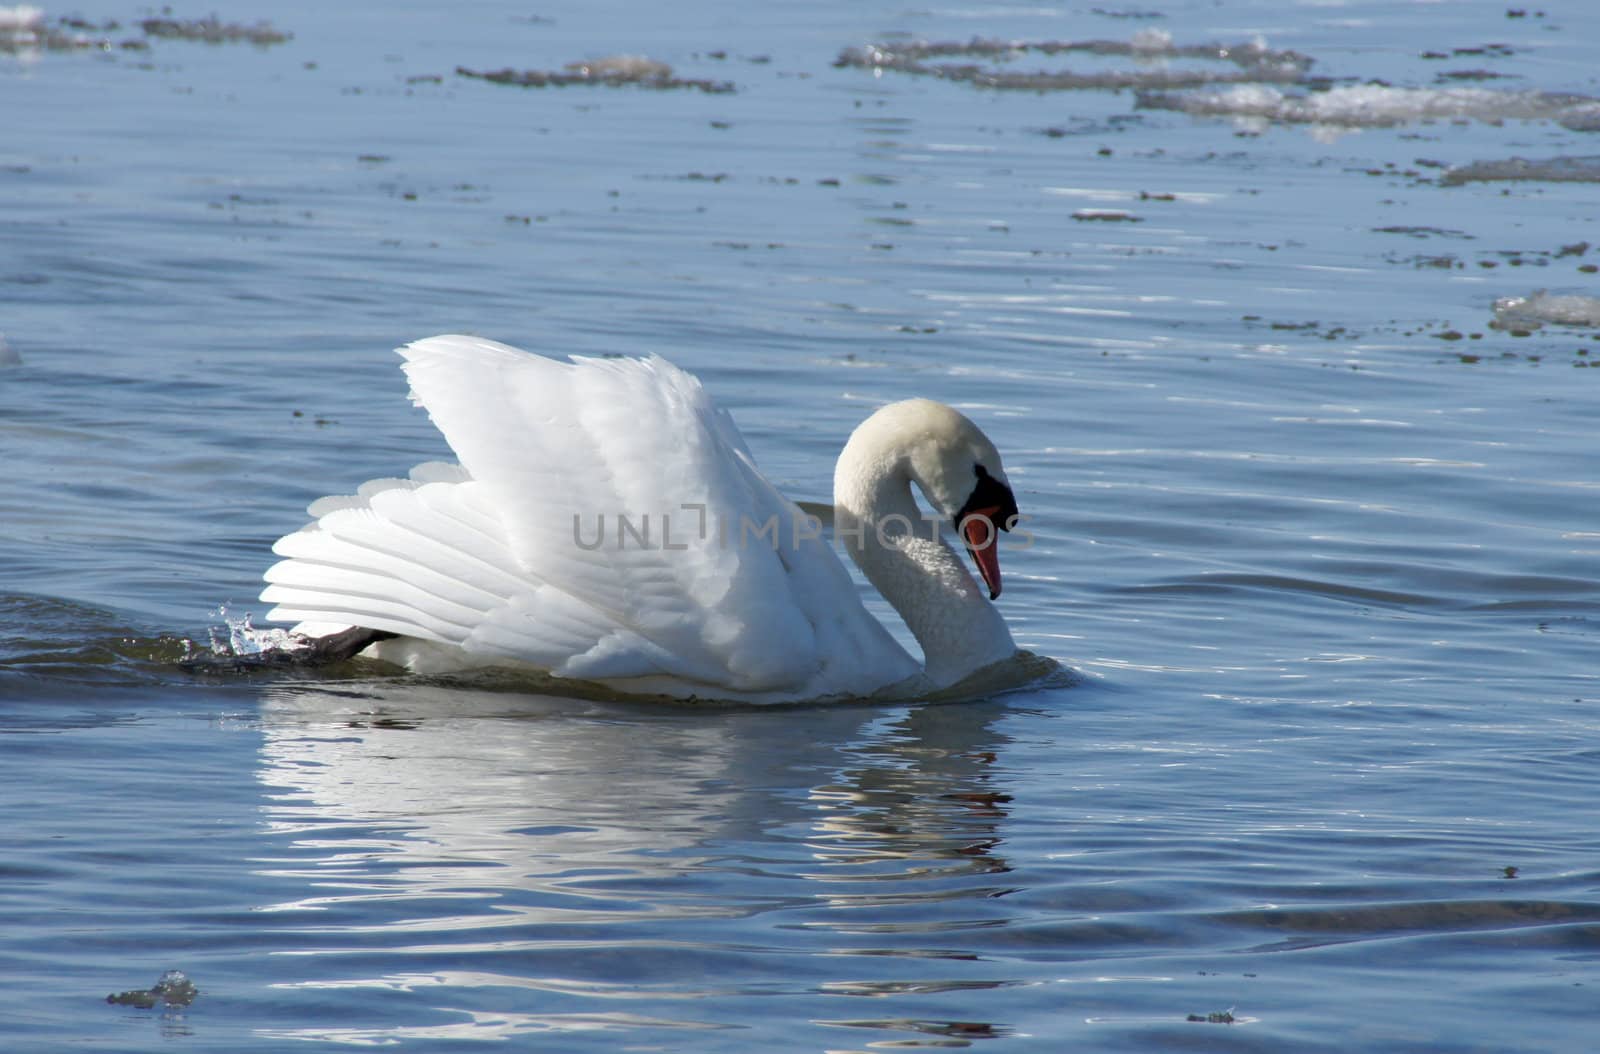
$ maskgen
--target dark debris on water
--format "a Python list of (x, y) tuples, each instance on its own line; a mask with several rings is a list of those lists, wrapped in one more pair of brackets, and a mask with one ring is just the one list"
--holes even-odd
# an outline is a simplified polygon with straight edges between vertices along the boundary
[(181, 970), (167, 970), (151, 988), (124, 991), (107, 995), (105, 1000), (108, 1004), (130, 1006), (142, 1009), (152, 1009), (158, 1007), (186, 1007), (192, 1004), (200, 991)]
[(1204, 1015), (1196, 1014), (1189, 1014), (1185, 1019), (1189, 1022), (1224, 1024), (1233, 1024), (1236, 1020), (1231, 1010), (1210, 1012)]
[[(1483, 271), (1501, 268), (1549, 268), (1571, 260), (1575, 271), (1587, 275), (1600, 274), (1600, 265), (1585, 261), (1592, 245), (1586, 241), (1580, 241), (1549, 250), (1507, 249), (1482, 249), (1473, 254), (1475, 260), (1449, 252), (1410, 254), (1393, 252), (1385, 253), (1383, 257), (1389, 263), (1421, 268), (1462, 270), (1474, 265)], [(1397, 225), (1371, 229), (1376, 233), (1402, 234), (1420, 240), (1435, 238), (1472, 242), (1476, 237), (1463, 232), (1440, 228)]]
[[(1571, 328), (1586, 325), (1600, 326), (1600, 299), (1571, 296), (1548, 298), (1549, 304), (1538, 301), (1547, 295), (1540, 291), (1527, 298), (1503, 298), (1495, 303), (1496, 315), (1482, 330), (1465, 330), (1445, 321), (1412, 325), (1397, 322), (1360, 332), (1344, 326), (1326, 326), (1320, 321), (1269, 320), (1257, 314), (1240, 316), (1246, 326), (1273, 330), (1272, 340), (1286, 339), (1278, 334), (1293, 334), (1304, 338), (1346, 343), (1368, 339), (1376, 332), (1397, 332), (1406, 337), (1422, 336), (1471, 350), (1454, 350), (1438, 361), (1474, 365), (1494, 363), (1518, 363), (1531, 367), (1563, 361), (1556, 357), (1570, 350), (1572, 368), (1600, 367), (1600, 356), (1591, 355), (1591, 342), (1570, 340)], [(1500, 345), (1496, 337), (1532, 338), (1547, 323), (1570, 327), (1528, 350), (1515, 351)], [(1358, 360), (1346, 359), (1335, 364), (1354, 369), (1362, 368)], [(1575, 315), (1580, 318), (1592, 315), (1596, 322), (1569, 321)], [(1535, 319), (1517, 315), (1514, 311), (1533, 311)]]

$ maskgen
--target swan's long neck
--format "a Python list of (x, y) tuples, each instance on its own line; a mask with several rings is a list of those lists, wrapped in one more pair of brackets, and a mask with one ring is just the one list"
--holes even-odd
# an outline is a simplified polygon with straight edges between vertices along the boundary
[(936, 688), (954, 684), (980, 668), (1012, 656), (1017, 651), (1003, 618), (982, 592), (957, 555), (939, 535), (937, 521), (927, 519), (911, 493), (911, 473), (904, 457), (862, 457), (853, 440), (841, 456), (835, 474), (835, 538), (846, 548), (869, 581), (898, 612), (924, 652), (926, 674)]

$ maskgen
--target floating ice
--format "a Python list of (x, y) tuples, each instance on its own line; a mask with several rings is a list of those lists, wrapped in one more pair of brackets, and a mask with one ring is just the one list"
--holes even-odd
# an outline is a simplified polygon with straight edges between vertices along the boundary
[(1550, 182), (1600, 182), (1600, 156), (1578, 156), (1543, 159), (1512, 158), (1501, 160), (1481, 161), (1451, 168), (1444, 172), (1440, 178), (1440, 185), (1453, 186), (1473, 182), (1509, 181)]
[(1388, 127), (1430, 120), (1453, 119), (1495, 122), (1507, 120), (1551, 120), (1582, 131), (1600, 127), (1600, 100), (1589, 96), (1531, 91), (1501, 91), (1483, 88), (1408, 88), (1377, 84), (1338, 86), (1322, 92), (1292, 93), (1262, 83), (1187, 92), (1143, 92), (1136, 103), (1140, 108), (1173, 110), (1196, 115), (1233, 117), (1281, 123), (1314, 124), (1348, 127)]
[(629, 81), (651, 81), (672, 78), (673, 70), (669, 64), (640, 55), (621, 54), (594, 60), (567, 63), (564, 69), (590, 79)]
[(0, 7), (0, 51), (25, 51), (39, 46), (44, 25), (44, 13), (41, 9), (27, 5), (20, 5), (12, 7)]
[(77, 16), (47, 18), (41, 9), (28, 5), (0, 6), (0, 53), (34, 54), (43, 51), (72, 51), (147, 50), (152, 37), (218, 43), (246, 42), (262, 46), (284, 43), (292, 37), (265, 22), (246, 25), (222, 22), (214, 16), (200, 19), (147, 18), (137, 23), (143, 35), (113, 39), (112, 34), (123, 30), (122, 24), (114, 20), (96, 24)]
[[(1294, 51), (1272, 51), (1262, 39), (1238, 44), (1177, 45), (1163, 30), (1143, 30), (1127, 41), (1097, 40), (1075, 41), (1031, 41), (976, 38), (966, 42), (924, 41), (869, 45), (843, 50), (834, 63), (835, 67), (890, 71), (927, 76), (999, 90), (1071, 90), (1174, 89), (1221, 83), (1298, 82), (1304, 78), (1314, 60)], [(1141, 64), (1177, 58), (1227, 62), (1237, 69), (1177, 69), (1164, 67), (1083, 72), (1065, 70), (1021, 72), (974, 64), (935, 63), (929, 59), (961, 56), (998, 62), (1027, 54), (1051, 56), (1074, 53), (1105, 57), (1129, 57)]]
[(260, 22), (250, 25), (222, 22), (213, 15), (200, 19), (184, 20), (168, 18), (151, 18), (143, 20), (139, 25), (148, 36), (214, 43), (246, 42), (260, 46), (285, 43), (292, 35), (274, 29), (269, 23)]
[(1173, 38), (1169, 31), (1151, 28), (1138, 31), (1130, 38), (1129, 45), (1133, 53), (1165, 53), (1174, 51)]
[(508, 68), (496, 71), (475, 71), (462, 66), (456, 69), (457, 75), (525, 87), (561, 87), (579, 85), (625, 86), (630, 85), (662, 90), (677, 89), (691, 89), (713, 94), (730, 93), (736, 90), (731, 82), (678, 78), (669, 64), (640, 55), (617, 55), (599, 59), (567, 63), (561, 71), (541, 70), (518, 71)]
[(1498, 328), (1511, 329), (1515, 328), (1530, 329), (1546, 324), (1574, 326), (1600, 326), (1600, 298), (1581, 295), (1551, 295), (1542, 289), (1526, 297), (1503, 297), (1494, 302), (1495, 322)]
[(28, 5), (19, 5), (11, 7), (0, 7), (0, 32), (37, 31), (43, 23), (44, 15), (42, 9)]

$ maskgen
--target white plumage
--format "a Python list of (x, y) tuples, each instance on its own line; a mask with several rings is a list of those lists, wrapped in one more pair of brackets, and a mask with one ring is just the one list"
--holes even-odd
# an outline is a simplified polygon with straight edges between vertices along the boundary
[[(266, 572), (270, 619), (299, 621), (298, 632), (314, 636), (353, 625), (398, 635), (370, 651), (420, 670), (501, 665), (529, 667), (623, 692), (764, 702), (913, 694), (935, 689), (1014, 653), (1009, 632), (943, 541), (932, 556), (895, 541), (862, 545), (854, 554), (889, 600), (910, 558), (923, 584), (940, 581), (951, 612), (901, 612), (921, 640), (927, 622), (976, 628), (970, 655), (941, 655), (931, 679), (864, 607), (849, 576), (812, 521), (764, 479), (730, 417), (715, 407), (697, 380), (661, 358), (556, 361), (476, 337), (440, 336), (401, 348), (413, 400), (427, 410), (461, 462), (422, 464), (405, 479), (369, 481), (353, 496), (323, 498), (309, 508), (315, 521), (273, 546), (284, 559)], [(1005, 483), (997, 453), (966, 419), (940, 406), (976, 436), (960, 435), (945, 481), (884, 449), (873, 452), (855, 472), (874, 487), (903, 467), (901, 491), (915, 478), (944, 516), (954, 516), (971, 485), (974, 456)], [(853, 478), (842, 458), (837, 479)]]

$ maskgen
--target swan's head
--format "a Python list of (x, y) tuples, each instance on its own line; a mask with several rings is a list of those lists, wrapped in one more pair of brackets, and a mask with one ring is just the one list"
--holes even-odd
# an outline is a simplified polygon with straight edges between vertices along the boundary
[(853, 446), (862, 459), (892, 462), (887, 468), (906, 472), (941, 516), (947, 518), (962, 538), (993, 600), (1001, 594), (1001, 577), (998, 559), (999, 532), (1009, 531), (1019, 517), (1016, 501), (997, 449), (984, 433), (964, 415), (947, 405), (926, 399), (912, 399), (884, 406), (859, 426), (847, 445), (846, 457)]

